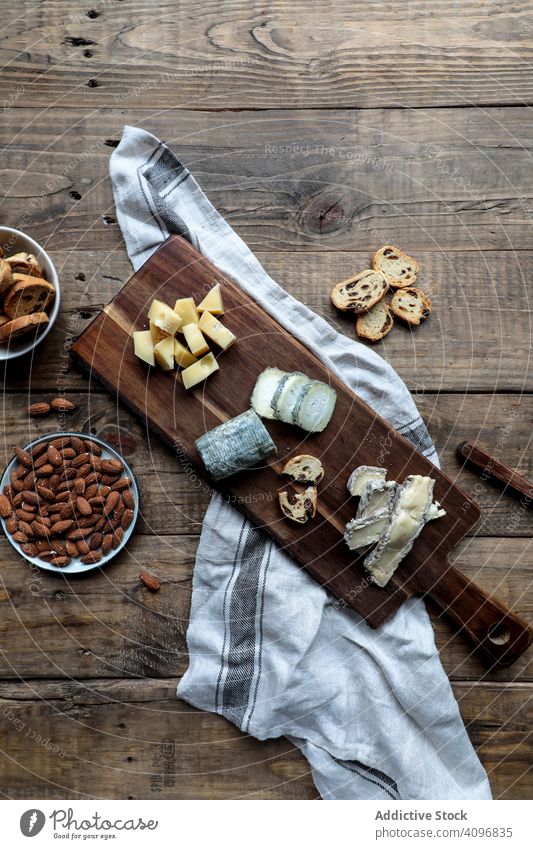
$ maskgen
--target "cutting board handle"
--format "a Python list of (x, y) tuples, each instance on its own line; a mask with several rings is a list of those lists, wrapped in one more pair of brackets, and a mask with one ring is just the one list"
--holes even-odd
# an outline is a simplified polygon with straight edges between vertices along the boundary
[(531, 643), (533, 638), (533, 631), (524, 620), (519, 617), (450, 565), (441, 579), (432, 585), (427, 593), (459, 626), (480, 651), (495, 664), (508, 667), (523, 654)]

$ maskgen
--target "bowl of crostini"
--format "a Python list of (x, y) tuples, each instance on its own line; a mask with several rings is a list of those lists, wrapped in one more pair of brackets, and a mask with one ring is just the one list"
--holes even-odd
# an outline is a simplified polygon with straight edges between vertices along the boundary
[(49, 256), (42, 246), (29, 236), (21, 231), (7, 227), (0, 227), (0, 360), (5, 361), (28, 354), (43, 341), (51, 329), (59, 313), (60, 301), (60, 288), (57, 272)]

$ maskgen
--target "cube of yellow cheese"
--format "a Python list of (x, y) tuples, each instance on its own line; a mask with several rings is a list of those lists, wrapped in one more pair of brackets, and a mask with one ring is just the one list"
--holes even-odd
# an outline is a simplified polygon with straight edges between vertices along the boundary
[(199, 313), (208, 312), (214, 315), (222, 315), (224, 311), (221, 293), (221, 288), (218, 282), (207, 294), (198, 306)]
[(133, 332), (134, 350), (134, 355), (151, 366), (155, 366), (155, 361), (153, 347), (153, 343), (150, 330), (138, 331)]
[(209, 351), (209, 347), (200, 329), (198, 324), (193, 323), (182, 326), (182, 331), (185, 337), (188, 347), (194, 356), (200, 356)]
[(197, 362), (197, 358), (176, 338), (174, 341), (174, 359), (178, 366), (185, 368)]
[(152, 339), (154, 345), (156, 344), (169, 335), (159, 328), (155, 324), (151, 319), (149, 322), (149, 326)]
[(182, 327), (188, 324), (194, 323), (198, 323), (199, 319), (199, 315), (192, 297), (179, 299), (177, 300), (174, 307), (174, 311), (179, 315), (182, 320)]
[(174, 344), (175, 340), (173, 336), (167, 336), (156, 344), (153, 349), (155, 358), (158, 365), (165, 371), (173, 369), (175, 365), (174, 356)]
[(212, 353), (208, 353), (206, 356), (187, 368), (185, 368), (181, 374), (184, 386), (187, 390), (192, 387), (205, 380), (211, 374), (219, 369), (217, 361)]
[(231, 346), (236, 340), (236, 336), (227, 328), (213, 315), (209, 312), (203, 312), (198, 326), (203, 333), (220, 347), (225, 350)]
[(181, 326), (182, 322), (181, 317), (166, 304), (156, 299), (152, 303), (148, 315), (148, 319), (152, 321), (154, 325), (165, 333), (173, 336)]

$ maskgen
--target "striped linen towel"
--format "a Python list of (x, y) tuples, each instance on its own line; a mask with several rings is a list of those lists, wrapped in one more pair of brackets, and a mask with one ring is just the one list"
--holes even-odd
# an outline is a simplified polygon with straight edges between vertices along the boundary
[[(229, 503), (214, 493), (204, 520), (194, 571), (192, 605), (187, 637), (191, 664), (176, 690), (179, 697), (197, 707), (223, 715), (245, 732), (262, 740), (285, 735), (309, 761), (317, 789), (324, 799), (490, 799), (488, 779), (471, 745), (434, 643), (433, 631), (423, 601), (411, 598), (383, 627), (372, 631), (360, 616), (336, 600)], [(408, 390), (392, 368), (373, 350), (340, 334), (325, 321), (288, 294), (269, 277), (250, 250), (212, 206), (190, 173), (166, 145), (144, 130), (126, 126), (120, 145), (112, 154), (110, 168), (118, 218), (132, 264), (136, 270), (170, 234), (180, 233), (320, 358), (342, 380), (437, 465), (437, 454)]]

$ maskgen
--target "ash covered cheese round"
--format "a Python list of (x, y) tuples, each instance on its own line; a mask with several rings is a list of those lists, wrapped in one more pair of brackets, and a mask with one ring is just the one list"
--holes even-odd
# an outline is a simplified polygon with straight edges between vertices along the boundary
[(195, 441), (195, 445), (207, 471), (213, 480), (221, 480), (264, 460), (276, 452), (276, 447), (268, 432), (255, 412), (251, 409), (216, 427)]

